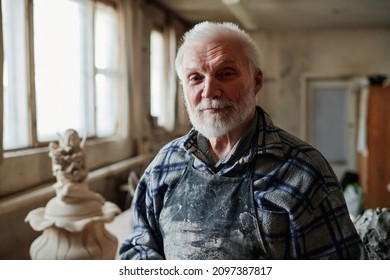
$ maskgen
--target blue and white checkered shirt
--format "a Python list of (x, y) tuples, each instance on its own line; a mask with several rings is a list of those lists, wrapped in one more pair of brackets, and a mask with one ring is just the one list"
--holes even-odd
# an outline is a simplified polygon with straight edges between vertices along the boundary
[(195, 157), (194, 166), (197, 170), (221, 176), (244, 178), (255, 159), (253, 178), (253, 196), (260, 232), (267, 257), (271, 259), (363, 259), (367, 257), (362, 242), (350, 218), (345, 202), (342, 190), (329, 164), (317, 150), (283, 130), (273, 125), (269, 116), (258, 106), (256, 116), (245, 136), (239, 141), (231, 152), (217, 163), (212, 162), (204, 146), (204, 138), (195, 130), (191, 130), (187, 135), (174, 140), (161, 149), (159, 153), (145, 171), (136, 190), (134, 206), (134, 224), (133, 231), (126, 241), (120, 247), (120, 259), (164, 259), (163, 240), (160, 230), (159, 217), (164, 204), (164, 199), (176, 186), (192, 157)]

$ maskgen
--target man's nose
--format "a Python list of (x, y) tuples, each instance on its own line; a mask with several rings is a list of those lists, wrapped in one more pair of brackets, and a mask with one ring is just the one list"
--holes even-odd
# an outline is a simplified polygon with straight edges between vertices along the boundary
[(222, 93), (219, 82), (217, 79), (211, 77), (207, 77), (204, 82), (204, 86), (202, 94), (202, 97), (205, 98), (212, 99), (220, 97)]

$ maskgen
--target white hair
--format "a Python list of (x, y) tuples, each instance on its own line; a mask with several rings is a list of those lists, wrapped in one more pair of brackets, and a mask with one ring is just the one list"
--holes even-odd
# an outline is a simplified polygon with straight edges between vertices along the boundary
[(183, 58), (187, 47), (193, 43), (210, 39), (216, 39), (228, 37), (238, 41), (242, 45), (244, 52), (248, 59), (251, 70), (252, 72), (256, 69), (261, 69), (261, 64), (260, 53), (255, 43), (248, 33), (241, 29), (236, 24), (228, 22), (210, 22), (206, 21), (195, 25), (193, 28), (185, 33), (182, 40), (182, 44), (178, 50), (175, 62), (176, 71), (179, 78), (183, 81)]

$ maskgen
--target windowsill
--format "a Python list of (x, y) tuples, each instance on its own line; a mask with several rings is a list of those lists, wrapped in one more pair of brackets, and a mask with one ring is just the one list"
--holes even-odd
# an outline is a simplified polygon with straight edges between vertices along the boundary
[[(34, 148), (4, 152), (0, 170), (0, 197), (2, 198), (29, 190), (53, 180), (51, 161), (49, 154), (49, 146), (44, 147)], [(133, 144), (129, 139), (118, 136), (101, 139), (91, 139), (86, 142), (85, 147), (88, 170), (92, 171), (103, 167), (135, 156)]]
[[(0, 198), (0, 215), (3, 215), (14, 210), (36, 202), (50, 199), (55, 195), (55, 191), (52, 185), (56, 182), (54, 178), (50, 182), (46, 182), (39, 186), (31, 188), (27, 190)], [(106, 180), (109, 177), (115, 176), (133, 169), (138, 169), (139, 167), (148, 165), (155, 155), (153, 154), (146, 154), (129, 158), (123, 160), (89, 172), (87, 180), (89, 185), (91, 184)]]
[[(18, 150), (8, 151), (4, 151), (3, 156), (3, 158), (13, 158), (20, 157), (31, 156), (44, 153), (49, 153), (49, 148), (47, 144), (47, 146), (31, 148), (27, 148)], [(122, 140), (123, 139), (119, 136), (110, 136), (112, 137), (87, 139), (86, 144), (86, 150), (89, 147), (97, 145), (102, 144), (110, 143)], [(58, 142), (58, 140), (54, 140), (47, 143), (54, 142)]]

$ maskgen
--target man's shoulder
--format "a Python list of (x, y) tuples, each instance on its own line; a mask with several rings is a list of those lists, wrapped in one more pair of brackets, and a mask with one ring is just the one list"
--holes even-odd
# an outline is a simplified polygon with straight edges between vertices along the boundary
[(176, 138), (170, 141), (166, 144), (159, 150), (152, 163), (153, 166), (159, 166), (163, 165), (176, 164), (180, 162), (186, 162), (188, 156), (186, 151), (184, 147), (184, 143), (188, 137), (185, 135)]
[(282, 142), (285, 155), (296, 158), (296, 159), (300, 160), (304, 163), (310, 164), (318, 168), (324, 168), (329, 169), (329, 164), (327, 160), (319, 150), (310, 144), (305, 141), (286, 131), (280, 128), (277, 128), (278, 134), (281, 142)]
[(301, 150), (305, 150), (316, 149), (311, 145), (309, 144), (305, 141), (291, 133), (279, 127), (275, 126), (275, 130), (278, 134), (280, 139), (284, 146), (285, 146), (290, 149), (290, 148), (295, 149)]
[(183, 135), (183, 136), (176, 137), (176, 138), (171, 140), (167, 143), (160, 149), (159, 153), (167, 153), (175, 151), (184, 151), (184, 146), (183, 148), (184, 143), (188, 137), (187, 135)]

